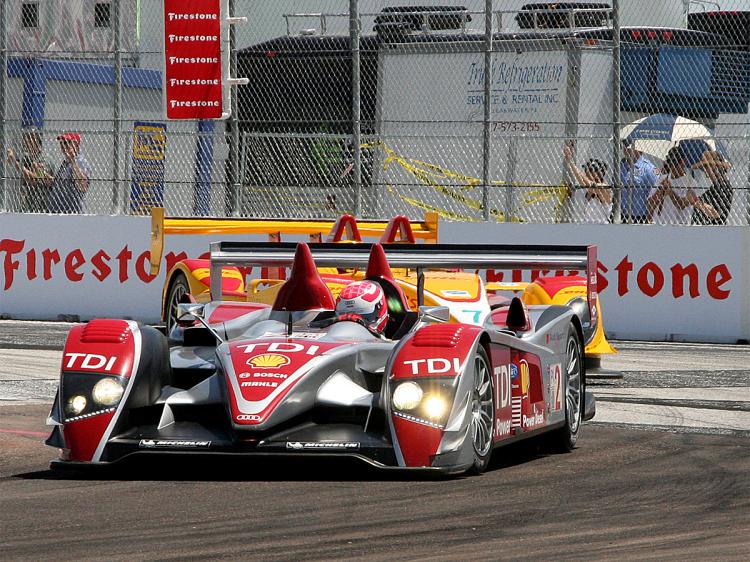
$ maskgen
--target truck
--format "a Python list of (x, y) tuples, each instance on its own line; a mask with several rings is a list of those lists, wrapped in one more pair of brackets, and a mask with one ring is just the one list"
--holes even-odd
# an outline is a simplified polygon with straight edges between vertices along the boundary
[[(484, 144), (484, 34), (476, 27), (477, 13), (460, 6), (385, 7), (373, 20), (372, 33), (363, 34), (360, 41), (360, 86), (363, 212), (370, 216), (417, 215), (430, 210), (454, 220), (481, 220), (488, 203), (490, 218), (502, 221), (558, 222), (566, 220), (561, 152), (564, 141), (575, 138), (579, 159), (593, 157), (612, 162), (612, 47), (611, 8), (605, 3), (526, 4), (514, 13), (493, 13), (489, 151)], [(241, 168), (250, 214), (274, 215), (280, 199), (297, 200), (302, 189), (307, 206), (297, 208), (301, 218), (353, 209), (352, 163), (351, 60), (349, 35), (325, 35), (308, 29), (263, 42), (239, 51), (240, 69), (254, 78), (252, 87), (240, 90), (240, 120), (243, 140)], [(703, 12), (688, 16), (687, 28), (634, 26), (621, 27), (620, 118), (622, 125), (655, 112), (679, 114), (716, 127), (747, 121), (750, 87), (747, 40), (740, 30), (747, 30), (749, 12)], [(482, 196), (484, 154), (490, 154), (488, 199)], [(734, 184), (745, 184), (745, 172), (736, 166)], [(739, 160), (738, 147), (729, 142), (728, 152)]]

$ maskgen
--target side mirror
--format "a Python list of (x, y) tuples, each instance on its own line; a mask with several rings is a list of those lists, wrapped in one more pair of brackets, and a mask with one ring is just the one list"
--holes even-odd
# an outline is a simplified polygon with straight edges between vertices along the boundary
[(420, 306), (418, 310), (418, 317), (420, 322), (427, 323), (444, 323), (449, 321), (450, 317), (450, 309), (446, 306)]
[(205, 304), (203, 303), (195, 303), (192, 302), (188, 303), (177, 303), (177, 321), (188, 323), (201, 320), (203, 316)]

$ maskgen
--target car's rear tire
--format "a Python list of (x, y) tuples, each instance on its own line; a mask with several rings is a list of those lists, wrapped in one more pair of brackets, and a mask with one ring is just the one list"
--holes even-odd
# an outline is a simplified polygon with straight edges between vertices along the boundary
[(566, 360), (563, 374), (565, 425), (549, 434), (546, 439), (547, 449), (552, 452), (560, 453), (569, 452), (575, 448), (581, 428), (585, 390), (585, 371), (582, 342), (576, 328), (571, 324), (569, 330), (566, 346)]
[(170, 282), (164, 309), (165, 311), (165, 319), (167, 330), (167, 334), (171, 334), (172, 330), (176, 324), (177, 318), (177, 305), (182, 297), (190, 291), (189, 283), (183, 272), (177, 272)]
[(472, 474), (480, 474), (486, 470), (489, 465), (493, 447), (493, 436), (495, 412), (494, 399), (494, 392), (492, 384), (492, 373), (486, 351), (480, 345), (474, 357), (474, 381), (472, 387), (472, 392), (469, 435), (471, 436), (474, 459), (472, 465), (467, 471)]

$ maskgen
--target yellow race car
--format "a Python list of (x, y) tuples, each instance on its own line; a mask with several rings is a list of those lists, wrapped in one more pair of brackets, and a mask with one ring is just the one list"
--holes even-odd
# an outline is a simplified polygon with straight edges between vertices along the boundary
[[(575, 310), (585, 327), (586, 357), (590, 366), (597, 366), (600, 356), (617, 352), (607, 341), (603, 328), (601, 310), (596, 296), (592, 325), (586, 278), (578, 276), (560, 276), (540, 277), (529, 283), (487, 283), (475, 272), (452, 270), (429, 270), (422, 272), (421, 282), (416, 270), (394, 269), (393, 274), (409, 308), (415, 311), (419, 305), (449, 306), (452, 322), (482, 324), (490, 317), (500, 316), (512, 300), (501, 293), (518, 293), (525, 306), (556, 304), (569, 306)], [(153, 208), (152, 214), (151, 274), (159, 273), (163, 252), (165, 235), (179, 234), (266, 235), (269, 242), (281, 242), (284, 236), (308, 237), (309, 242), (348, 243), (363, 243), (366, 238), (375, 239), (383, 244), (436, 244), (438, 240), (438, 215), (428, 212), (423, 221), (412, 221), (402, 215), (387, 221), (357, 221), (352, 215), (343, 215), (335, 221), (241, 219), (237, 218), (167, 218), (162, 208)], [(170, 334), (176, 323), (178, 303), (187, 301), (206, 302), (211, 301), (210, 262), (208, 258), (182, 259), (170, 267), (162, 293), (162, 317)], [(287, 277), (286, 268), (263, 267), (259, 272), (236, 267), (222, 267), (220, 294), (212, 300), (250, 302), (272, 304)], [(327, 267), (318, 270), (335, 299), (347, 284), (365, 278), (366, 271)], [(241, 308), (228, 306), (215, 310), (211, 322), (226, 321), (243, 312)], [(423, 282), (422, 302), (418, 302), (418, 285)]]

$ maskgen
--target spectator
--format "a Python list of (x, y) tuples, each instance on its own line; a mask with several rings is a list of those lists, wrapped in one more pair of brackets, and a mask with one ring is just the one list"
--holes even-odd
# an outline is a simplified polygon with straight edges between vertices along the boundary
[(650, 222), (649, 215), (646, 203), (651, 190), (657, 183), (657, 176), (654, 164), (639, 151), (635, 147), (633, 141), (625, 138), (622, 142), (623, 152), (620, 174), (622, 187), (621, 210), (622, 222), (629, 224), (644, 224)]
[(717, 216), (714, 209), (700, 201), (696, 192), (695, 182), (691, 173), (687, 169), (687, 158), (682, 148), (678, 146), (672, 148), (667, 155), (662, 175), (658, 181), (658, 185), (651, 189), (647, 202), (649, 214), (655, 224), (670, 224), (685, 225), (690, 224), (693, 207), (701, 208), (703, 212), (711, 216)]
[(6, 154), (7, 162), (15, 167), (20, 174), (21, 184), (21, 212), (28, 212), (43, 213), (47, 211), (46, 203), (49, 189), (53, 180), (52, 169), (48, 162), (44, 159), (42, 152), (42, 137), (38, 130), (28, 130), (23, 132), (22, 142), (23, 152), (20, 159), (13, 149), (8, 149)]
[(692, 166), (698, 175), (704, 175), (708, 182), (708, 188), (700, 197), (701, 201), (715, 211), (715, 215), (707, 214), (698, 205), (694, 210), (692, 220), (693, 224), (708, 225), (725, 225), (732, 203), (732, 187), (728, 177), (728, 173), (732, 166), (723, 157), (719, 152), (710, 150), (703, 153), (701, 160)]
[(612, 208), (612, 194), (611, 190), (604, 181), (607, 169), (606, 164), (600, 160), (590, 159), (584, 164), (583, 169), (578, 168), (573, 159), (573, 146), (569, 142), (563, 149), (564, 159), (568, 169), (577, 182), (570, 198), (571, 216), (571, 222), (586, 223), (608, 223)]
[(89, 162), (80, 153), (80, 135), (76, 133), (65, 133), (57, 136), (63, 156), (63, 160), (54, 177), (48, 201), (49, 211), (59, 213), (83, 213), (83, 200), (88, 187), (91, 175)]

